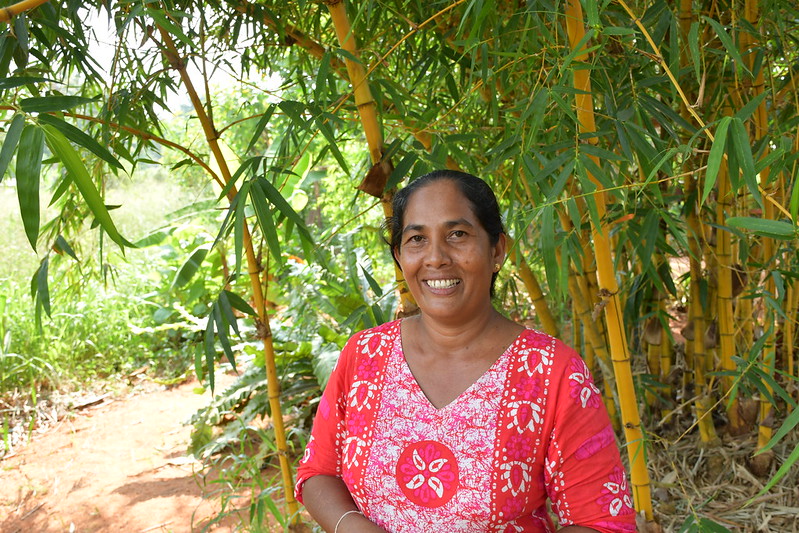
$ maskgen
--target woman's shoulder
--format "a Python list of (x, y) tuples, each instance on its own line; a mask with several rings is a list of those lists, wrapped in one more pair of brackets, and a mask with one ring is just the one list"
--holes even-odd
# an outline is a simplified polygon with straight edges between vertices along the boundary
[(400, 338), (400, 328), (401, 320), (397, 319), (380, 325), (362, 330), (352, 335), (345, 346), (345, 351), (353, 351), (367, 355), (373, 356), (389, 347), (395, 341)]

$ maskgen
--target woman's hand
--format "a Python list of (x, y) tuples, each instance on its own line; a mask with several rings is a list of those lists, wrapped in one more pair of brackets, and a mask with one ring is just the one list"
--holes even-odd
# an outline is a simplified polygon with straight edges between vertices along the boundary
[(331, 476), (319, 475), (310, 478), (304, 483), (302, 492), (305, 506), (311, 515), (322, 528), (329, 533), (387, 533), (384, 529), (373, 523), (359, 512), (349, 512), (358, 510), (347, 487), (340, 478)]

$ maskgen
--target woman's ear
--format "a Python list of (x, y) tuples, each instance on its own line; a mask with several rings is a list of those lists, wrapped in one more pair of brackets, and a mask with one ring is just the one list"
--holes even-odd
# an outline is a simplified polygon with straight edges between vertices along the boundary
[(498, 238), (497, 242), (494, 246), (494, 259), (496, 264), (502, 265), (506, 257), (507, 247), (507, 238), (505, 233), (501, 233)]
[(399, 247), (392, 248), (392, 252), (395, 262), (400, 269), (401, 271), (402, 269), (400, 261), (400, 256)]

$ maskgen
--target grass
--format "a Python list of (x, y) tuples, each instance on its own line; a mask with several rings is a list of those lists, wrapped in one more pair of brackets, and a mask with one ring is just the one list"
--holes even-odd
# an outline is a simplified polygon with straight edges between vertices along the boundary
[[(159, 249), (126, 250), (124, 258), (116, 246), (106, 246), (102, 267), (98, 267), (98, 231), (86, 228), (76, 241), (80, 263), (52, 254), (49, 279), (52, 313), (49, 317), (42, 313), (39, 327), (30, 290), (30, 281), (46, 248), (39, 242), (39, 254), (33, 251), (23, 231), (15, 190), (5, 182), (0, 188), (0, 233), (5, 236), (4, 254), (0, 255), (0, 345), (4, 356), (0, 360), (0, 395), (8, 391), (33, 389), (40, 391), (83, 388), (96, 380), (119, 376), (143, 365), (149, 365), (169, 374), (169, 360), (175, 354), (163, 349), (169, 342), (160, 335), (136, 333), (136, 328), (152, 324), (152, 315), (159, 306), (147, 297), (164, 290), (163, 277), (155, 268), (159, 254)], [(165, 224), (168, 213), (194, 201), (196, 195), (167, 180), (165, 176), (149, 170), (136, 183), (125, 177), (107, 191), (107, 204), (122, 204), (111, 212), (121, 232), (132, 242)], [(181, 368), (190, 364), (190, 358), (177, 355), (175, 363)], [(43, 207), (42, 221), (55, 214)]]

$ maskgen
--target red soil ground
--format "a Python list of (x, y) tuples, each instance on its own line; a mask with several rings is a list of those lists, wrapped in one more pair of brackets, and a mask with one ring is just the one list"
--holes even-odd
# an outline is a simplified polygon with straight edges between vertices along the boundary
[[(5, 533), (52, 532), (177, 532), (200, 531), (216, 513), (218, 504), (212, 499), (205, 498), (201, 477), (194, 474), (201, 466), (185, 455), (191, 427), (183, 424), (200, 407), (208, 401), (208, 394), (194, 394), (195, 381), (172, 388), (154, 387), (117, 399), (107, 398), (104, 402), (64, 417), (53, 429), (35, 438), (16, 454), (0, 461), (0, 531)], [(207, 531), (222, 532), (233, 531), (240, 522), (238, 518), (230, 518), (225, 522), (208, 527)]]

